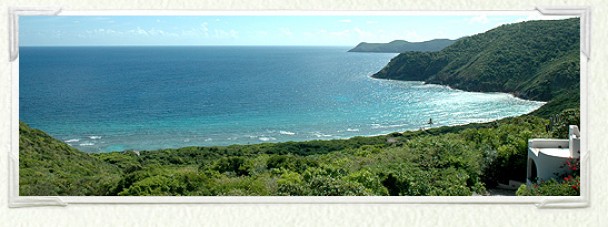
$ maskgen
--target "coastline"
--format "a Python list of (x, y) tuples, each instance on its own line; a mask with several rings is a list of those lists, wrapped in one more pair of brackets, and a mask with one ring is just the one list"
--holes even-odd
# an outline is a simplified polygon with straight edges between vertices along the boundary
[[(507, 116), (480, 121), (459, 123), (455, 123), (441, 124), (435, 120), (434, 124), (430, 127), (426, 124), (420, 124), (420, 127), (413, 128), (402, 126), (406, 128), (395, 127), (396, 129), (392, 131), (385, 130), (385, 132), (377, 133), (341, 136), (331, 132), (318, 132), (317, 138), (302, 138), (294, 140), (281, 140), (278, 136), (293, 136), (297, 130), (274, 130), (263, 135), (244, 135), (244, 137), (254, 138), (254, 141), (240, 142), (242, 143), (216, 144), (211, 145), (205, 144), (198, 144), (179, 146), (168, 146), (149, 149), (143, 148), (124, 148), (121, 150), (108, 150), (107, 147), (125, 147), (121, 144), (111, 144), (106, 146), (106, 148), (100, 147), (94, 151), (79, 148), (78, 144), (82, 145), (92, 146), (102, 138), (111, 137), (111, 136), (98, 135), (92, 136), (98, 140), (87, 143), (81, 140), (76, 140), (72, 138), (62, 141), (83, 152), (90, 153), (99, 153), (122, 152), (130, 150), (145, 151), (153, 151), (169, 149), (180, 149), (186, 147), (218, 147), (241, 146), (267, 144), (288, 143), (300, 143), (314, 141), (340, 141), (349, 140), (358, 137), (369, 137), (388, 136), (395, 133), (414, 132), (423, 131), (437, 128), (465, 126), (471, 124), (489, 124), (503, 119), (516, 117), (530, 114), (539, 109), (548, 102), (527, 100), (514, 96), (513, 94), (501, 92), (482, 92), (468, 91), (454, 88), (446, 85), (427, 83), (423, 81), (410, 81), (379, 78), (368, 76), (371, 80), (376, 80), (398, 82), (413, 82), (420, 83), (424, 86), (436, 86), (446, 88), (451, 90), (470, 93), (487, 94), (495, 94), (508, 95), (519, 100), (536, 102), (541, 105), (525, 113), (511, 116)], [(342, 130), (336, 132), (348, 132), (350, 128)], [(392, 128), (392, 125), (384, 127)], [(358, 127), (356, 132), (360, 132)], [(74, 145), (73, 141), (77, 141)]]
[(564, 90), (557, 91), (547, 100), (529, 98), (529, 97), (523, 95), (519, 92), (503, 91), (489, 91), (469, 90), (456, 87), (449, 85), (418, 80), (408, 80), (389, 78), (384, 78), (376, 77), (377, 73), (376, 73), (368, 77), (379, 80), (420, 82), (423, 84), (428, 85), (443, 86), (453, 90), (468, 92), (491, 94), (498, 93), (503, 94), (507, 94), (517, 99), (533, 102), (542, 103), (542, 105), (527, 114), (548, 118), (557, 114), (566, 109), (576, 108), (576, 109), (580, 108), (580, 94), (579, 85), (575, 86), (576, 89)]
[[(483, 104), (488, 103), (487, 108), (476, 108), (472, 105), (467, 104), (466, 113), (458, 117), (450, 117), (452, 112), (445, 110), (435, 113), (426, 113), (418, 111), (423, 116), (428, 114), (427, 118), (422, 117), (410, 118), (410, 113), (404, 114), (397, 114), (402, 112), (395, 111), (395, 115), (384, 120), (362, 122), (363, 124), (350, 124), (325, 127), (320, 119), (319, 128), (313, 128), (314, 124), (308, 124), (302, 129), (299, 124), (286, 127), (282, 125), (264, 127), (260, 130), (254, 129), (233, 130), (227, 129), (226, 133), (217, 134), (215, 129), (210, 133), (204, 129), (194, 134), (177, 134), (163, 138), (166, 132), (162, 130), (156, 131), (149, 129), (152, 134), (147, 134), (137, 139), (138, 134), (129, 132), (129, 134), (117, 133), (119, 134), (96, 132), (84, 134), (73, 133), (53, 134), (57, 138), (82, 151), (92, 153), (131, 150), (145, 150), (176, 149), (194, 146), (211, 147), (286, 142), (298, 142), (320, 140), (324, 141), (333, 140), (346, 140), (356, 137), (367, 137), (385, 135), (397, 132), (416, 131), (425, 128), (450, 127), (475, 123), (486, 123), (509, 117), (513, 117), (528, 114), (542, 107), (543, 103), (523, 104), (521, 109), (511, 111), (509, 102), (523, 100), (504, 93), (494, 93), (470, 92), (452, 88), (444, 85), (428, 84), (418, 81), (389, 80), (371, 77), (367, 75), (361, 75), (362, 83), (374, 83), (379, 88), (390, 91), (404, 91), (407, 95), (411, 86), (413, 93), (419, 93), (424, 99), (424, 92), (440, 92), (446, 94), (446, 97), (464, 97), (453, 100), (465, 100), (470, 94), (472, 98), (480, 97), (485, 100), (486, 94), (495, 94), (499, 96), (487, 96), (488, 100), (497, 100), (488, 102), (484, 101), (478, 103)], [(484, 113), (493, 108), (495, 102), (509, 112), (501, 113), (475, 114), (480, 112)], [(139, 142), (130, 143), (132, 140), (151, 141), (156, 141), (155, 145), (151, 143), (138, 146)], [(427, 123), (430, 117), (435, 123), (430, 127)], [(380, 96), (387, 100), (393, 98), (392, 96)], [(199, 127), (189, 126), (191, 132)], [(42, 129), (44, 128), (32, 123), (33, 127)], [(455, 107), (449, 109), (462, 109), (462, 107)], [(402, 103), (403, 100), (389, 104)], [(404, 96), (399, 100), (409, 97)], [(437, 103), (431, 105), (443, 105)]]
[[(408, 129), (401, 131), (394, 131), (386, 133), (359, 135), (337, 138), (323, 138), (298, 140), (278, 141), (275, 142), (271, 141), (265, 141), (261, 140), (258, 142), (246, 143), (237, 143), (222, 145), (197, 145), (159, 148), (155, 149), (133, 149), (113, 150), (107, 151), (101, 150), (94, 152), (86, 151), (82, 150), (77, 147), (70, 145), (73, 148), (85, 153), (95, 154), (96, 153), (121, 153), (130, 151), (145, 152), (154, 152), (164, 150), (179, 150), (185, 148), (197, 147), (198, 148), (224, 148), (234, 146), (251, 146), (269, 144), (294, 144), (312, 142), (331, 142), (346, 141), (358, 138), (368, 138), (385, 137), (389, 138), (392, 136), (397, 136), (410, 133), (423, 133), (432, 130), (436, 130), (443, 129), (447, 131), (455, 130), (459, 130), (459, 128), (472, 128), (489, 126), (497, 123), (502, 120), (515, 118), (527, 115), (538, 109), (538, 108), (527, 113), (515, 116), (510, 116), (486, 121), (463, 123), (459, 124), (439, 125), (428, 127), (423, 127), (416, 129)], [(69, 145), (68, 141), (61, 141), (63, 142)], [(117, 145), (109, 145), (113, 147)]]
[[(495, 91), (481, 91), (467, 90), (455, 87), (451, 85), (442, 84), (423, 81), (417, 80), (404, 80), (388, 78), (382, 78), (374, 77), (375, 74), (369, 76), (369, 78), (371, 78), (377, 80), (397, 81), (410, 82), (419, 82), (423, 84), (424, 85), (431, 85), (445, 87), (450, 89), (451, 90), (474, 93), (489, 94), (507, 94), (511, 96), (520, 100), (535, 102), (545, 104), (546, 104), (551, 100), (541, 100), (529, 99), (525, 97), (518, 95), (519, 94), (515, 92)], [(540, 107), (530, 112), (533, 112), (543, 106), (541, 105)]]
[[(187, 147), (218, 147), (241, 146), (268, 144), (291, 143), (302, 143), (318, 141), (344, 141), (359, 137), (368, 137), (366, 138), (388, 136), (397, 134), (421, 132), (441, 128), (465, 127), (469, 125), (477, 125), (492, 124), (498, 121), (510, 118), (514, 118), (527, 115), (539, 109), (542, 105), (526, 113), (512, 116), (506, 116), (485, 121), (481, 121), (461, 123), (455, 123), (442, 125), (435, 122), (432, 126), (424, 125), (422, 127), (414, 128), (405, 128), (402, 130), (387, 131), (387, 132), (372, 134), (361, 134), (343, 137), (336, 135), (322, 135), (312, 139), (289, 140), (277, 141), (276, 135), (260, 136), (256, 136), (257, 140), (252, 142), (210, 145), (203, 145), (170, 146), (151, 149), (130, 149), (125, 148), (121, 150), (110, 150), (100, 149), (96, 151), (88, 151), (80, 149), (78, 146), (73, 146), (70, 142), (75, 141), (81, 145), (79, 146), (92, 146), (96, 144), (82, 141), (74, 139), (62, 140), (61, 141), (80, 151), (87, 153), (100, 153), (123, 152), (131, 150), (142, 151), (154, 151), (170, 149), (179, 149)], [(124, 145), (118, 144), (111, 144), (106, 147), (121, 147)], [(106, 136), (94, 136), (102, 138)], [(277, 132), (282, 135), (284, 133)]]
[[(64, 144), (60, 146), (86, 158), (100, 166), (123, 169), (113, 175), (126, 179), (134, 173), (152, 171), (156, 174), (172, 174), (180, 169), (187, 171), (179, 174), (188, 174), (193, 171), (201, 176), (220, 177), (211, 186), (229, 189), (236, 186), (225, 185), (224, 178), (248, 182), (259, 177), (269, 180), (289, 176), (275, 169), (278, 161), (290, 166), (290, 171), (297, 171), (298, 175), (306, 175), (307, 171), (320, 170), (326, 165), (337, 165), (350, 170), (339, 177), (320, 181), (326, 184), (342, 179), (353, 179), (344, 177), (364, 171), (372, 171), (374, 177), (386, 178), (386, 174), (397, 171), (391, 163), (412, 163), (412, 168), (419, 169), (418, 165), (426, 166), (426, 158), (420, 161), (417, 157), (434, 157), (439, 159), (432, 168), (449, 175), (443, 180), (456, 179), (458, 172), (452, 172), (454, 167), (467, 172), (467, 176), (471, 176), (476, 183), (486, 179), (478, 171), (488, 171), (494, 168), (485, 169), (480, 166), (484, 161), (486, 145), (481, 146), (472, 136), (495, 135), (506, 133), (511, 136), (516, 136), (517, 140), (526, 140), (531, 132), (535, 134), (544, 132), (545, 119), (533, 116), (516, 116), (483, 123), (473, 123), (456, 126), (445, 126), (413, 131), (397, 132), (375, 136), (364, 137), (360, 136), (347, 139), (324, 140), (205, 147), (199, 146), (183, 147), (175, 149), (147, 150), (132, 150), (103, 153), (85, 153)], [(477, 183), (470, 185), (464, 181), (462, 186), (469, 189), (450, 192), (444, 187), (431, 182), (421, 184), (428, 186), (433, 185), (448, 195), (489, 195), (486, 190), (492, 188), (492, 184), (483, 187)], [(29, 156), (33, 154), (30, 150), (40, 149), (35, 147), (21, 147), (28, 141), (40, 141), (26, 134), (20, 134), (20, 159), (30, 167), (33, 160)], [(116, 191), (105, 192), (113, 195), (145, 195), (146, 191), (124, 191), (119, 187)], [(386, 191), (357, 191), (354, 195), (388, 195)], [(228, 193), (211, 192), (203, 195), (244, 195)], [(477, 166), (472, 169), (461, 169), (464, 160), (471, 166)], [(250, 173), (240, 172), (243, 165), (253, 168)], [(319, 163), (306, 168), (298, 169), (304, 163)], [(513, 145), (507, 140), (491, 146)], [(146, 177), (139, 183), (128, 183), (134, 187), (145, 182)], [(518, 173), (507, 173), (505, 177), (510, 178)], [(429, 191), (422, 194), (402, 194), (405, 195), (428, 195)], [(401, 161), (393, 159), (405, 154)], [(257, 173), (257, 168), (261, 168), (265, 173)], [(234, 160), (237, 167), (229, 167)], [(450, 168), (446, 168), (446, 163), (452, 163)], [(415, 174), (418, 170), (404, 172)], [(264, 160), (259, 164), (251, 165), (259, 162), (254, 160)], [(30, 131), (44, 132), (33, 129), (26, 129)], [(386, 185), (391, 191), (394, 186)], [(49, 146), (42, 142), (39, 146)], [(358, 167), (351, 169), (356, 162)], [(173, 191), (172, 195), (182, 194)], [(22, 179), (31, 179), (22, 175)], [(454, 147), (454, 142), (461, 145)], [(62, 141), (50, 142), (58, 144)], [(53, 153), (59, 151), (43, 151)], [(216, 169), (221, 175), (216, 175)]]

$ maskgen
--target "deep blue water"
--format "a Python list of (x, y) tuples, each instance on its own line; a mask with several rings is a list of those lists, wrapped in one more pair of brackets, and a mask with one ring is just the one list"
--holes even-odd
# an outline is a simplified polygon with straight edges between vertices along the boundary
[(434, 85), (424, 85), (420, 82), (408, 82), (372, 79), (368, 77), (382, 68), (396, 54), (364, 53), (348, 53), (349, 47), (20, 47), (19, 111), (21, 120), (81, 150), (92, 152), (133, 149), (137, 150), (181, 147), (196, 145), (203, 146), (341, 138), (363, 135), (374, 135), (422, 128), (431, 117), (436, 126), (481, 122), (527, 113), (539, 107), (543, 103), (521, 100), (506, 94), (495, 93), (491, 94), (465, 92)]

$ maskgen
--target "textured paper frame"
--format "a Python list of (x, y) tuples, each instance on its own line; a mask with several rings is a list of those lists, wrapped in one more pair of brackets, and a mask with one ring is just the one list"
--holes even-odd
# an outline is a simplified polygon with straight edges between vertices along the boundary
[[(36, 15), (152, 15), (297, 15), (311, 15), (315, 14), (336, 15), (355, 15), (365, 13), (375, 15), (399, 15), (428, 14), (433, 11), (200, 11), (196, 12), (190, 11), (68, 11), (62, 12), (61, 8), (13, 8), (9, 10), (9, 58), (11, 62), (11, 146), (8, 152), (9, 168), (9, 207), (52, 206), (66, 206), (70, 204), (288, 204), (292, 203), (351, 204), (508, 204), (533, 204), (540, 208), (561, 208), (588, 207), (590, 202), (590, 187), (589, 178), (590, 152), (588, 148), (588, 106), (587, 102), (588, 72), (587, 63), (590, 59), (591, 23), (591, 9), (587, 7), (535, 7), (537, 11), (544, 15), (567, 16), (580, 16), (580, 68), (581, 142), (581, 187), (580, 196), (532, 196), (528, 197), (506, 196), (495, 197), (487, 196), (474, 197), (470, 196), (427, 196), (423, 197), (407, 196), (338, 196), (334, 197), (320, 196), (287, 197), (281, 196), (193, 196), (189, 197), (159, 196), (19, 196), (19, 107), (18, 103), (19, 85), (19, 63), (18, 59), (19, 51), (19, 16)], [(484, 10), (478, 12), (525, 12), (523, 11), (492, 11)], [(438, 13), (457, 13), (457, 11), (441, 11)]]

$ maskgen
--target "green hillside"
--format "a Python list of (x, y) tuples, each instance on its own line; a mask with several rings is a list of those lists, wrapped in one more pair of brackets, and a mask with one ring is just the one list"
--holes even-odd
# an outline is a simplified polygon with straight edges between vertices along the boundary
[[(554, 134), (545, 132), (547, 120), (533, 116), (523, 116), (487, 123), (437, 128), (371, 137), (358, 137), (342, 140), (275, 143), (218, 147), (190, 147), (152, 151), (88, 154), (78, 151), (38, 130), (21, 125), (20, 195), (255, 195), (461, 195), (484, 194), (486, 190), (501, 182), (506, 183), (509, 179), (524, 181), (527, 140), (534, 137), (548, 137)], [(561, 124), (554, 132), (562, 132), (567, 124)]]
[[(208, 195), (306, 195), (310, 196), (361, 195), (465, 195), (482, 194), (500, 182), (505, 183), (511, 180), (524, 181), (526, 168), (527, 140), (531, 138), (556, 136), (563, 137), (567, 131), (567, 125), (578, 123), (578, 111), (567, 110), (559, 118), (565, 122), (557, 122), (549, 133), (544, 130), (549, 120), (534, 116), (523, 116), (499, 120), (495, 122), (436, 128), (370, 137), (357, 137), (341, 140), (274, 143), (212, 147), (188, 147), (150, 151), (89, 154), (74, 149), (39, 130), (33, 129), (22, 123), (20, 127), (20, 196), (40, 195), (139, 195)], [(553, 183), (551, 187), (561, 189), (557, 192), (544, 192), (551, 195), (578, 194), (566, 183)]]
[[(580, 74), (579, 49), (579, 18), (550, 21), (533, 21), (504, 25), (483, 33), (461, 39), (441, 51), (424, 53), (417, 52), (403, 53), (392, 59), (388, 65), (372, 77), (386, 79), (424, 81), (428, 83), (447, 85), (454, 88), (469, 91), (492, 92), (506, 92), (522, 98), (550, 102), (534, 113), (543, 116), (558, 113), (565, 108), (551, 108), (557, 106), (568, 108), (575, 108), (579, 106), (579, 101), (563, 103), (572, 99), (566, 96), (576, 96), (578, 101)], [(560, 99), (562, 103), (553, 103), (555, 99)]]
[(419, 42), (410, 42), (402, 40), (395, 40), (388, 43), (369, 43), (363, 42), (358, 44), (357, 46), (347, 52), (367, 52), (390, 53), (400, 53), (416, 51), (423, 52), (430, 52), (439, 51), (450, 45), (455, 42), (455, 40), (443, 39), (436, 39), (427, 41)]
[(34, 196), (79, 195), (107, 195), (112, 187), (116, 185), (121, 175), (120, 169), (113, 165), (106, 163), (91, 155), (79, 151), (60, 141), (53, 138), (42, 131), (31, 128), (24, 123), (20, 122), (19, 133), (19, 175), (20, 195)]

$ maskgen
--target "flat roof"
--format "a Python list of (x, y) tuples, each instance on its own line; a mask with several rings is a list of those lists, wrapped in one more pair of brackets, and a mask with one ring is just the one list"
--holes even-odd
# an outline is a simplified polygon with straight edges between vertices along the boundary
[(565, 147), (567, 148), (529, 148), (537, 157), (539, 153), (539, 152), (544, 154), (547, 155), (557, 157), (569, 158), (570, 156), (570, 152), (569, 148)]

